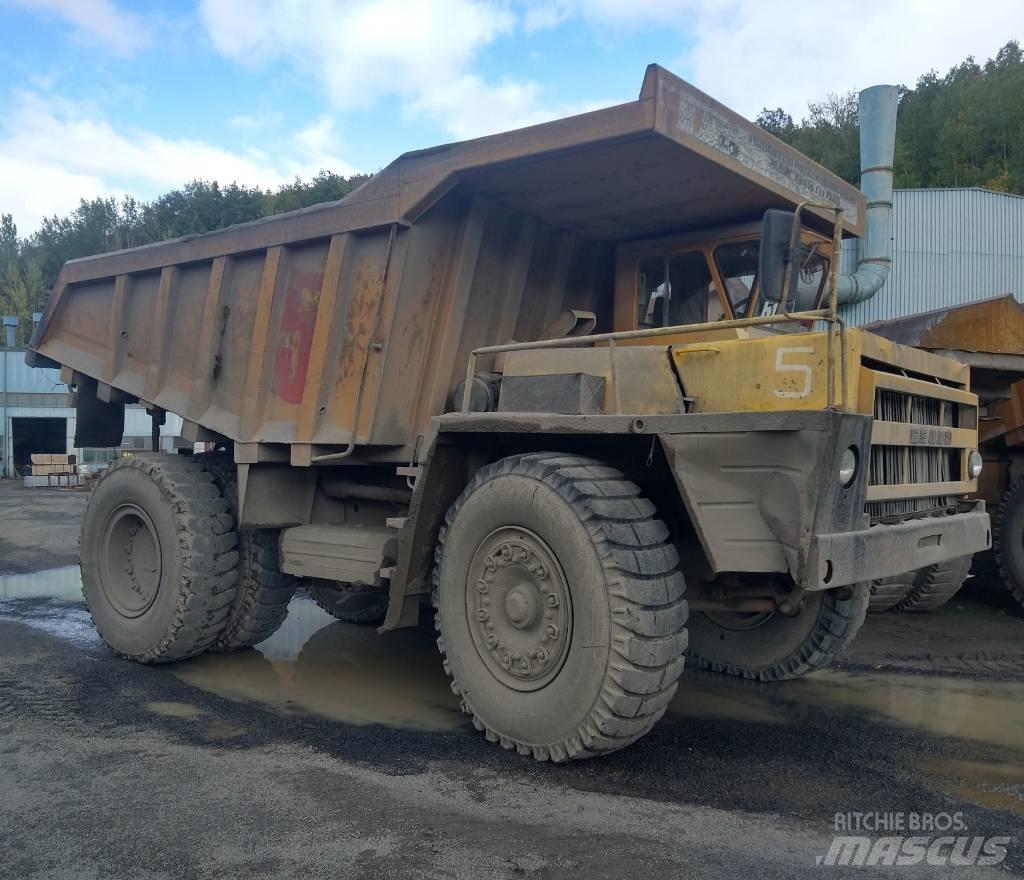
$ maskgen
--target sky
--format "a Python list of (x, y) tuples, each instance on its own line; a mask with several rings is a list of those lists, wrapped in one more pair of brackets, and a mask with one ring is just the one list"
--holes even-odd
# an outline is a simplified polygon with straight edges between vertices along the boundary
[(912, 84), (930, 68), (943, 72), (969, 55), (987, 60), (1009, 39), (1024, 39), (1024, 0), (865, 0), (841, 6), (781, 0), (213, 0), (0, 0), (0, 213), (11, 213), (24, 237), (46, 216), (67, 214), (84, 198), (130, 194), (147, 200), (196, 178), (271, 188), (327, 169), (343, 174), (374, 172), (407, 150), (493, 133), (635, 99), (647, 64), (658, 62), (751, 119), (764, 107), (782, 107), (799, 120), (811, 101), (883, 82)]

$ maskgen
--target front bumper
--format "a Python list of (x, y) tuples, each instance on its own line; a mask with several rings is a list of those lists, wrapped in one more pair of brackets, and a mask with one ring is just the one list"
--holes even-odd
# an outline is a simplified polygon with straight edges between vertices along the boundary
[(982, 502), (978, 502), (974, 510), (954, 515), (922, 518), (894, 525), (877, 525), (864, 530), (811, 536), (800, 585), (807, 590), (821, 590), (903, 574), (933, 564), (979, 552), (991, 546), (990, 520)]

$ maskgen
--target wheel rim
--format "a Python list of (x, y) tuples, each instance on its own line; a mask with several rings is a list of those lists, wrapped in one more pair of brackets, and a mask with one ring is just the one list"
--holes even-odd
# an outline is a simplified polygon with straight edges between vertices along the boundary
[(134, 504), (124, 504), (115, 509), (107, 519), (102, 533), (100, 583), (105, 596), (113, 608), (124, 617), (134, 618), (142, 615), (151, 607), (158, 593), (161, 569), (161, 551), (154, 524), (146, 512)]
[(551, 548), (534, 533), (520, 527), (502, 527), (489, 534), (480, 544), (470, 564), (467, 580), (467, 616), (472, 639), (482, 660), (496, 680), (515, 690), (530, 691), (542, 688), (558, 674), (565, 660), (572, 629), (571, 597), (563, 570)]

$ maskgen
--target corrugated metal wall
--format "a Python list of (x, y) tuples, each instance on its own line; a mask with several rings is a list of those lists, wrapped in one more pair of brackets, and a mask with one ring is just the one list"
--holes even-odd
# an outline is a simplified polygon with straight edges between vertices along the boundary
[(6, 375), (6, 388), (1, 390), (24, 393), (51, 393), (56, 392), (64, 394), (68, 392), (68, 387), (60, 382), (60, 369), (37, 369), (29, 367), (25, 362), (25, 350), (6, 350), (0, 353), (4, 362), (0, 366), (0, 384)]
[[(1024, 197), (970, 188), (951, 189), (899, 190), (894, 191), (893, 268), (887, 283), (871, 300), (844, 309), (846, 318), (853, 326), (1011, 293), (1024, 302)], [(851, 240), (844, 243), (842, 272), (854, 271), (860, 242)]]

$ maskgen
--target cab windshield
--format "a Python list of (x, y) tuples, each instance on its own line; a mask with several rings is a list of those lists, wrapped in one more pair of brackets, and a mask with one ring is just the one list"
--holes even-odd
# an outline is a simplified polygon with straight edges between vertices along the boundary
[[(759, 254), (759, 241), (755, 239), (750, 241), (732, 242), (720, 245), (713, 251), (716, 264), (735, 317), (746, 317), (757, 290), (757, 274)], [(801, 249), (801, 259), (795, 301), (789, 304), (790, 310), (814, 308), (828, 276), (829, 260), (821, 251), (821, 243), (804, 244)], [(778, 303), (762, 300), (759, 305), (760, 314), (768, 315), (776, 313)]]

